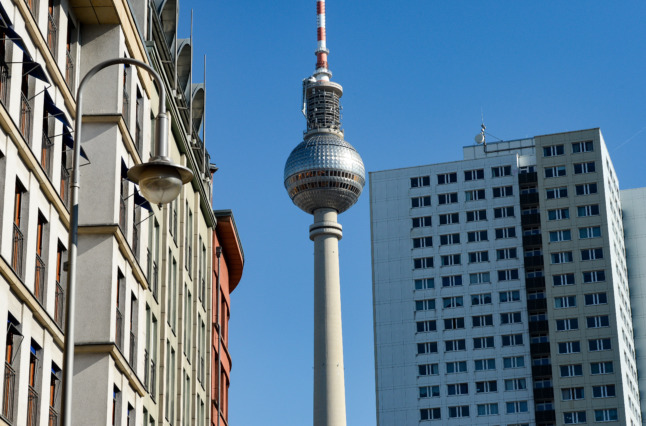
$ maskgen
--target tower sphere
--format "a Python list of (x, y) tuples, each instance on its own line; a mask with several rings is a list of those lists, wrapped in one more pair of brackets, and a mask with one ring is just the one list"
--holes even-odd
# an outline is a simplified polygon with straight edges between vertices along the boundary
[(284, 184), (287, 191), (294, 204), (304, 211), (311, 214), (318, 208), (333, 208), (340, 214), (355, 204), (361, 193), (365, 182), (365, 170), (363, 162), (356, 149), (335, 132), (326, 133), (322, 132), (308, 137), (293, 150), (286, 163), (284, 171)]

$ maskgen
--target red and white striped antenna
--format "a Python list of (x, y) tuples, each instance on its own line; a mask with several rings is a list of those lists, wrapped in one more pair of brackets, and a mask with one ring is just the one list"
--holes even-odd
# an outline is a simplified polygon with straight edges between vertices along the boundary
[(315, 52), (317, 57), (316, 70), (313, 76), (315, 77), (317, 81), (329, 81), (332, 75), (328, 68), (327, 58), (329, 51), (326, 46), (325, 0), (316, 0), (317, 8), (317, 49)]

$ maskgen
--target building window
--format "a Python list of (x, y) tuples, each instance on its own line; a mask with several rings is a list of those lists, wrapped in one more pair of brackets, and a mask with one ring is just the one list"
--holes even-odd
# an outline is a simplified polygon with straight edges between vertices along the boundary
[(450, 234), (440, 235), (440, 245), (460, 244), (460, 234), (458, 233), (453, 233), (455, 234)]
[(441, 409), (439, 408), (427, 408), (425, 409), (420, 409), (420, 420), (436, 420), (441, 419)]
[(552, 199), (567, 198), (568, 195), (567, 191), (567, 187), (563, 186), (564, 187), (560, 187), (548, 188), (546, 191), (547, 199)]
[(418, 333), (436, 331), (437, 329), (436, 324), (436, 320), (428, 320), (426, 321), (420, 321), (416, 322), (416, 329)]
[(578, 330), (579, 327), (577, 318), (568, 318), (564, 319), (557, 319), (556, 322), (557, 331), (561, 331)]
[(432, 247), (432, 236), (427, 236), (429, 237), (425, 237), (413, 238), (413, 248), (417, 248)]
[(449, 418), (458, 418), (469, 417), (469, 407), (468, 405), (464, 405), (462, 406), (451, 406), (448, 408), (449, 414)]
[(506, 369), (523, 368), (525, 365), (523, 356), (516, 356), (512, 357), (504, 357), (503, 360), (503, 365), (504, 369)]
[(445, 184), (453, 183), (457, 182), (457, 175), (456, 171), (451, 173), (439, 174), (437, 175), (437, 179), (438, 185)]
[(501, 270), (497, 271), (498, 275), (498, 281), (503, 281), (518, 280), (519, 278), (519, 274), (518, 269), (510, 269), (506, 270)]
[(470, 242), (488, 241), (488, 237), (487, 230), (482, 230), (478, 231), (469, 231), (467, 234), (467, 241)]
[(568, 229), (566, 230), (550, 231), (549, 234), (550, 242), (570, 241), (571, 239), (571, 231)]
[(418, 290), (433, 289), (434, 287), (434, 278), (426, 278), (424, 279), (416, 279), (414, 283), (415, 285), (415, 289)]
[(577, 424), (586, 423), (586, 412), (584, 411), (576, 411), (574, 412), (564, 412), (563, 415), (564, 420), (564, 424)]
[(501, 324), (505, 324), (520, 323), (522, 322), (521, 316), (521, 312), (508, 312), (506, 313), (502, 313), (500, 314)]
[(461, 296), (454, 296), (452, 297), (447, 297), (443, 298), (443, 308), (455, 308), (462, 307), (464, 306), (463, 297)]
[(602, 282), (606, 279), (604, 270), (598, 270), (594, 271), (589, 271), (583, 272), (583, 282), (586, 283)]
[(608, 327), (610, 326), (609, 321), (609, 316), (607, 315), (600, 315), (598, 316), (594, 316), (586, 317), (587, 327), (590, 328), (601, 328)]
[(468, 222), (481, 221), (487, 221), (487, 216), (486, 211), (487, 210), (483, 209), (482, 210), (468, 211), (466, 213), (466, 221)]
[(601, 375), (610, 374), (614, 373), (613, 363), (612, 361), (608, 361), (606, 362), (595, 362), (591, 363), (591, 375)]
[(555, 156), (564, 155), (564, 145), (551, 145), (553, 146), (548, 146), (543, 148), (543, 153), (544, 157), (548, 157)]
[(570, 341), (568, 342), (558, 342), (558, 353), (561, 354), (565, 354), (580, 353), (581, 351), (580, 342), (578, 341)]
[(438, 349), (437, 342), (425, 342), (423, 343), (418, 343), (417, 346), (417, 353), (418, 355), (425, 354), (437, 353)]
[(420, 217), (412, 218), (412, 228), (426, 227), (430, 227), (432, 224), (431, 216), (426, 216), (424, 217)]
[(485, 404), (477, 404), (477, 416), (497, 415), (499, 414), (498, 405), (497, 403), (489, 403)]
[(459, 383), (455, 384), (447, 384), (447, 393), (449, 396), (458, 395), (467, 395), (468, 393), (468, 383)]
[(439, 397), (440, 395), (440, 387), (437, 385), (433, 386), (425, 386), (419, 387), (419, 398), (426, 398)]
[(491, 282), (490, 277), (490, 273), (488, 272), (482, 272), (480, 273), (474, 273), (469, 275), (470, 280), (470, 284), (484, 284), (489, 283)]
[(600, 338), (598, 339), (591, 339), (588, 341), (589, 345), (589, 351), (591, 352), (596, 351), (600, 351), (611, 350), (611, 339), (609, 338)]
[(496, 239), (513, 238), (517, 237), (516, 236), (516, 231), (515, 227), (508, 227), (504, 228), (499, 228), (495, 229), (495, 233)]
[(600, 226), (593, 226), (589, 227), (579, 228), (579, 238), (581, 239), (585, 239), (601, 237), (601, 230)]
[(472, 316), (472, 325), (474, 328), (477, 327), (493, 326), (493, 316), (492, 314), (488, 314), (486, 315), (482, 315)]
[(562, 398), (563, 401), (575, 400), (579, 400), (584, 399), (584, 388), (582, 387), (575, 387), (571, 388), (565, 388), (561, 390)]
[(462, 286), (462, 276), (460, 275), (454, 275), (452, 276), (446, 276), (442, 277), (442, 285), (443, 287), (447, 287)]
[(527, 389), (526, 380), (527, 379), (521, 378), (517, 378), (515, 379), (507, 379), (504, 381), (505, 387), (505, 391), (510, 391), (523, 390)]
[(606, 304), (608, 303), (607, 299), (607, 295), (604, 291), (600, 293), (596, 293), (586, 294), (584, 296), (585, 300), (585, 304), (586, 306), (597, 305)]
[(519, 301), (520, 299), (520, 291), (518, 290), (513, 290), (509, 291), (503, 291), (499, 293), (499, 300), (501, 303), (508, 302)]
[(434, 266), (433, 257), (427, 257), (423, 258), (415, 258), (414, 261), (414, 269), (424, 269), (433, 268)]
[(23, 252), (24, 238), (22, 230), (23, 226), (23, 222), (22, 217), (24, 208), (23, 204), (23, 200), (26, 194), (26, 190), (19, 180), (16, 179), (14, 199), (13, 233), (11, 266), (14, 271), (19, 277), (23, 278)]
[(456, 203), (458, 202), (458, 196), (456, 192), (452, 193), (438, 194), (438, 204), (441, 205)]
[(465, 327), (465, 322), (463, 317), (459, 317), (457, 318), (445, 318), (444, 321), (444, 329), (447, 330), (464, 329)]
[(492, 167), (491, 172), (492, 170), (492, 177), (496, 177), (511, 176), (511, 167), (512, 166), (508, 165), (506, 166), (502, 166)]
[(465, 181), (479, 180), (484, 179), (484, 169), (476, 169), (472, 170), (468, 170), (464, 171), (464, 177)]
[(410, 187), (413, 188), (422, 187), (426, 187), (430, 186), (430, 176), (419, 176), (421, 177), (416, 177), (410, 178)]
[(592, 260), (603, 259), (603, 249), (601, 248), (592, 248), (590, 249), (585, 249), (581, 250), (581, 260), (583, 261)]
[(491, 358), (487, 359), (479, 359), (474, 361), (476, 371), (494, 370), (496, 369), (496, 365), (495, 358)]
[(447, 214), (440, 214), (439, 218), (440, 220), (440, 225), (455, 224), (459, 223), (459, 213), (451, 213)]
[(587, 184), (583, 184), (577, 185), (575, 186), (576, 194), (577, 195), (585, 195), (596, 194), (598, 191), (597, 184), (595, 183), (585, 183)]
[(592, 162), (576, 163), (574, 165), (574, 174), (582, 174), (595, 172), (595, 161), (590, 161)]
[(439, 366), (436, 362), (435, 364), (428, 364), (418, 365), (418, 372), (419, 376), (438, 375), (439, 375)]
[(441, 266), (447, 266), (460, 265), (461, 263), (461, 255), (459, 254), (452, 254), (450, 255), (442, 255), (441, 258)]
[(572, 252), (568, 251), (563, 252), (551, 253), (551, 263), (554, 264), (569, 263), (573, 262), (573, 257)]
[(493, 348), (495, 347), (494, 338), (493, 336), (487, 336), (483, 337), (479, 337), (473, 338), (473, 345), (474, 349), (480, 349)]
[(560, 208), (558, 209), (548, 210), (548, 220), (552, 221), (555, 220), (560, 220), (569, 219), (570, 217), (568, 208)]
[(493, 190), (493, 198), (500, 198), (504, 197), (513, 196), (513, 186), (505, 186), (501, 187), (494, 187)]
[(523, 345), (523, 338), (522, 334), (512, 334), (508, 335), (502, 335), (501, 337), (502, 345), (503, 347), (514, 346), (518, 346)]
[(559, 367), (560, 373), (560, 377), (573, 377), (582, 376), (583, 374), (583, 369), (581, 364), (571, 364), (567, 365), (560, 365)]
[(414, 208), (424, 207), (431, 206), (431, 197), (429, 196), (423, 196), (421, 197), (415, 197), (411, 198), (411, 207)]
[(508, 207), (504, 207), (494, 208), (494, 218), (514, 217), (515, 215), (513, 206), (506, 206)]
[(545, 167), (544, 172), (545, 178), (550, 178), (557, 177), (566, 176), (566, 168), (563, 164), (559, 166)]
[(47, 31), (47, 45), (55, 59), (56, 57), (57, 36), (58, 30), (57, 20), (58, 16), (58, 4), (55, 4), (54, 0), (48, 0)]
[(416, 311), (420, 311), (435, 310), (435, 299), (426, 299), (422, 300), (416, 300), (415, 303), (415, 309)]
[(518, 257), (517, 254), (517, 249), (515, 248), (507, 248), (505, 249), (497, 249), (496, 252), (497, 260), (515, 259)]
[(600, 214), (599, 205), (595, 204), (594, 205), (590, 205), (580, 206), (577, 207), (577, 216), (580, 217), (595, 216)]
[(580, 142), (572, 143), (572, 153), (592, 152), (593, 150), (593, 141), (589, 140), (591, 141), (584, 141)]
[(474, 189), (476, 190), (471, 190), (465, 191), (465, 201), (470, 201), (481, 200), (485, 199), (485, 190), (483, 189)]
[(465, 361), (457, 361), (455, 362), (450, 362), (446, 363), (446, 366), (447, 374), (449, 374), (467, 372), (467, 362)]
[(576, 297), (577, 296), (573, 295), (571, 296), (567, 296), (555, 297), (554, 299), (554, 303), (555, 309), (567, 308), (576, 307)]
[(39, 210), (37, 221), (35, 264), (34, 286), (33, 290), (35, 298), (43, 305), (45, 301), (44, 296), (46, 292), (45, 284), (46, 270), (46, 266), (43, 258), (45, 257), (43, 251), (43, 241), (45, 237), (47, 221)]
[(38, 425), (39, 401), (39, 396), (37, 384), (37, 377), (40, 370), (40, 365), (42, 354), (42, 349), (33, 339), (31, 342), (30, 350), (28, 374), (28, 392), (27, 415), (27, 425)]
[(477, 294), (471, 295), (471, 302), (472, 306), (481, 305), (491, 304), (492, 302), (492, 298), (491, 293), (484, 293), (480, 294)]
[(475, 386), (476, 388), (476, 393), (488, 393), (497, 392), (497, 381), (493, 380), (489, 381), (484, 381), (476, 382)]
[(506, 405), (506, 410), (507, 414), (517, 413), (528, 412), (528, 406), (527, 401), (514, 401), (512, 402), (507, 402)]
[(559, 274), (553, 275), (553, 285), (555, 286), (559, 286), (574, 285), (575, 283), (574, 274), (572, 273), (569, 273), (565, 274)]
[(469, 263), (476, 263), (487, 262), (489, 261), (488, 252), (489, 251), (479, 251), (475, 252), (469, 252), (468, 255), (469, 259)]
[(595, 422), (603, 422), (618, 421), (618, 410), (616, 409), (602, 409), (600, 410), (595, 410)]

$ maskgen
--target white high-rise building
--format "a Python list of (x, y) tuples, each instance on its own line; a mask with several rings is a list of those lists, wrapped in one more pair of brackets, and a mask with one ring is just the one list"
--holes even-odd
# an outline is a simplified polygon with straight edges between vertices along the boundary
[(378, 424), (382, 426), (431, 424), (528, 425), (554, 425), (605, 422), (627, 425), (641, 424), (641, 417), (619, 191), (615, 173), (599, 128), (465, 147), (460, 161), (370, 173), (374, 317)]

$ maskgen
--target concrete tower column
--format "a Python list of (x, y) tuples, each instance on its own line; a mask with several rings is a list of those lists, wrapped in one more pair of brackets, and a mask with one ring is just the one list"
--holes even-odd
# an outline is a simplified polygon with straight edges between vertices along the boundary
[(314, 223), (310, 227), (310, 238), (314, 243), (314, 396), (313, 426), (346, 426), (344, 374), (342, 331), (338, 242), (342, 237), (342, 227), (337, 221), (337, 211), (329, 208), (320, 208), (314, 211)]

